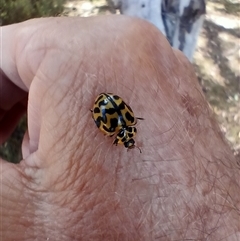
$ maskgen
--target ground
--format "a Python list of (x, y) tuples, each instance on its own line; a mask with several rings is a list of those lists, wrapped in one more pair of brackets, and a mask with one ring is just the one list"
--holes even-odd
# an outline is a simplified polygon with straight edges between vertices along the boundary
[(208, 1), (207, 6), (207, 13), (204, 25), (199, 38), (197, 47), (194, 58), (194, 65), (201, 84), (205, 93), (207, 99), (214, 111), (218, 120), (222, 130), (230, 144), (238, 160), (240, 160), (240, 39), (240, 19), (239, 15), (240, 11), (240, 2), (239, 0), (234, 4), (232, 4), (228, 1)]
[[(194, 57), (194, 66), (200, 83), (207, 99), (214, 112), (223, 132), (227, 139), (240, 166), (240, 16), (240, 0), (209, 0), (207, 3), (207, 12), (205, 22), (198, 40), (198, 43)], [(85, 17), (94, 15), (105, 14), (111, 14), (115, 11), (107, 5), (107, 1), (103, 0), (96, 0), (88, 1), (76, 0), (74, 1), (67, 1), (65, 5), (65, 10), (63, 15), (70, 16), (81, 16)], [(21, 157), (19, 146), (24, 132), (21, 128), (13, 134), (13, 137), (0, 148), (0, 156), (15, 162), (19, 161)], [(20, 125), (26, 125), (24, 118)]]

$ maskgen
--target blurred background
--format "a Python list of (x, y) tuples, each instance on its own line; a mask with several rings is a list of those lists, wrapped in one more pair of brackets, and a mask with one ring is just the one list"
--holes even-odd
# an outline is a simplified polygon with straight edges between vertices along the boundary
[[(197, 41), (194, 54), (189, 58), (192, 62), (206, 98), (214, 112), (222, 130), (238, 161), (240, 164), (240, 0), (193, 0), (195, 5), (189, 5), (188, 16), (185, 20), (193, 26), (200, 15), (205, 16), (204, 22), (198, 25), (200, 32), (196, 39)], [(6, 25), (23, 21), (31, 18), (52, 16), (73, 17), (80, 16), (84, 17), (107, 14), (118, 14), (138, 15), (138, 10), (137, 6), (131, 6), (131, 13), (129, 14), (129, 8), (124, 7), (122, 2), (129, 2), (126, 0), (78, 0), (73, 1), (61, 0), (1, 0), (0, 9), (0, 25)], [(25, 115), (10, 138), (0, 146), (0, 156), (6, 160), (17, 164), (21, 159), (21, 142), (27, 126), (27, 120)], [(155, 0), (165, 4), (162, 10), (169, 19), (179, 19), (181, 24), (182, 18), (174, 7), (182, 1), (170, 0)], [(132, 0), (131, 4), (138, 3), (138, 0)], [(202, 10), (197, 12), (195, 6)], [(141, 3), (141, 8), (147, 7)], [(150, 0), (145, 0), (142, 2), (150, 2)], [(205, 11), (203, 11), (203, 2)]]

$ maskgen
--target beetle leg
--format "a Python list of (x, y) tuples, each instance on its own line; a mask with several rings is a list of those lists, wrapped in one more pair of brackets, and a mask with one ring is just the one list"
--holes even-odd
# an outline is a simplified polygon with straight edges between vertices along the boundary
[(116, 145), (117, 147), (118, 143), (118, 139), (116, 137), (113, 143), (113, 145)]

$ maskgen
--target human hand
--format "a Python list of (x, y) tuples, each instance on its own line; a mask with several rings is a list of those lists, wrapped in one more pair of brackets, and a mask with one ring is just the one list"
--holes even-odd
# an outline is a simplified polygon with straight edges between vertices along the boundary
[[(23, 160), (16, 165), (1, 161), (1, 223), (0, 230), (2, 240), (140, 240), (239, 240), (240, 234), (239, 212), (240, 206), (240, 172), (202, 93), (191, 65), (179, 51), (173, 51), (165, 39), (155, 27), (143, 21), (121, 16), (104, 16), (92, 18), (56, 18), (36, 19), (2, 28), (2, 69), (5, 75), (2, 79), (4, 97), (1, 101), (2, 117), (8, 125), (1, 129), (2, 140), (8, 136), (14, 125), (24, 111), (26, 95), (28, 90), (28, 131), (23, 140)], [(122, 97), (133, 109), (135, 115), (145, 119), (137, 124), (138, 133), (135, 139), (142, 151), (141, 155), (137, 149), (128, 151), (122, 146), (112, 146), (113, 138), (105, 137), (96, 127), (92, 119), (90, 110), (97, 95), (102, 92), (113, 92)], [(11, 111), (15, 105), (19, 105), (18, 112)], [(13, 123), (11, 119), (9, 113), (15, 113)]]

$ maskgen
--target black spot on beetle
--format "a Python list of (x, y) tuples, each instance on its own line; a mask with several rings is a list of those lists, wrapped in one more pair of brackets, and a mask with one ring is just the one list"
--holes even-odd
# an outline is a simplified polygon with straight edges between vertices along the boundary
[(122, 130), (118, 133), (118, 137), (123, 138), (124, 136), (124, 130)]
[(123, 143), (126, 142), (126, 137), (122, 137), (124, 138), (121, 138), (121, 140)]
[(111, 115), (112, 115), (117, 112), (116, 111), (114, 108), (107, 108), (103, 110), (106, 112), (104, 113)]
[(124, 102), (121, 102), (118, 106), (118, 107), (120, 110), (124, 110), (125, 109), (125, 105)]
[(130, 139), (131, 138), (133, 137), (133, 133), (129, 133), (128, 135)]
[(112, 131), (116, 131), (115, 130), (118, 125), (118, 119), (114, 118), (113, 118), (110, 120), (110, 124), (111, 128), (110, 129), (114, 128), (113, 129)]
[(120, 99), (120, 97), (116, 95), (113, 95), (113, 98), (116, 100)]
[(135, 128), (136, 127), (133, 127), (129, 126), (128, 128), (127, 126), (127, 130), (129, 133), (133, 133)]
[(136, 127), (129, 127), (129, 132), (133, 133), (137, 133), (137, 131)]
[(101, 124), (102, 119), (103, 118), (99, 117), (95, 120), (95, 123), (97, 126), (99, 128)]
[(100, 113), (100, 108), (96, 107), (95, 107), (93, 111), (95, 113)]
[(127, 120), (131, 122), (132, 124), (134, 121), (134, 117), (128, 112), (126, 112), (125, 116)]
[(103, 101), (98, 102), (98, 106), (100, 107), (105, 106), (109, 103), (104, 100), (101, 100)]

